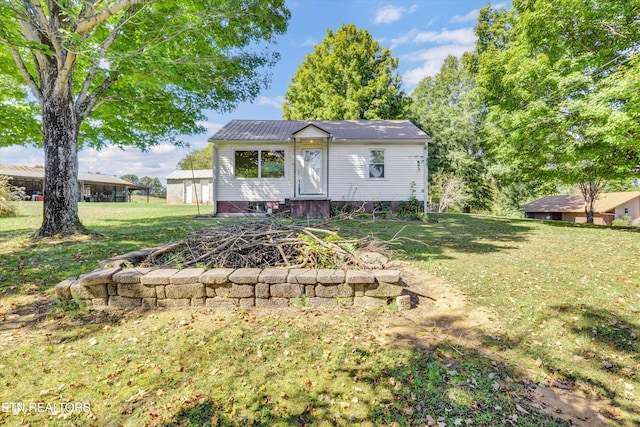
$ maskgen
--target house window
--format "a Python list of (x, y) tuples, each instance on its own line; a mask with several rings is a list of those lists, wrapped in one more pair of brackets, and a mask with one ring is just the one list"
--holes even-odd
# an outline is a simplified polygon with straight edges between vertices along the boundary
[(369, 178), (385, 178), (385, 150), (369, 150)]
[(235, 151), (235, 178), (284, 178), (284, 150), (246, 150), (248, 151), (240, 150)]

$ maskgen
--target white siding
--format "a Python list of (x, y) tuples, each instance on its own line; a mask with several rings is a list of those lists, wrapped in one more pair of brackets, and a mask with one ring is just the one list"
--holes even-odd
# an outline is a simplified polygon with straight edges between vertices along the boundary
[(298, 139), (320, 139), (327, 138), (328, 134), (326, 132), (322, 131), (314, 126), (310, 126), (294, 134), (294, 137)]
[[(409, 145), (396, 143), (392, 144), (346, 144), (336, 143), (329, 146), (329, 196), (332, 201), (404, 201), (410, 199), (412, 183), (415, 184), (415, 197), (423, 201), (423, 180), (424, 166), (422, 162), (424, 154), (424, 144)], [(369, 178), (369, 152), (371, 150), (385, 150), (385, 178)]]
[[(216, 200), (221, 201), (278, 201), (282, 202), (293, 195), (293, 167), (292, 144), (287, 143), (257, 144), (247, 144), (237, 143), (230, 145), (217, 143), (217, 149), (218, 153), (219, 175), (216, 185)], [(254, 179), (244, 178), (236, 178), (234, 174), (234, 150), (285, 150), (285, 178), (258, 178)]]

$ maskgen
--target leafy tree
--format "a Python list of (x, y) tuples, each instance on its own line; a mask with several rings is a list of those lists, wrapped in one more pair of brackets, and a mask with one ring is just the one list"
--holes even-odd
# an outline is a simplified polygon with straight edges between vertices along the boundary
[(237, 0), (215, 1), (193, 0), (72, 0), (68, 1), (0, 0), (0, 83), (8, 82), (9, 91), (2, 91), (3, 110), (0, 119), (4, 122), (18, 116), (20, 111), (27, 113), (23, 119), (28, 126), (0, 131), (0, 144), (30, 143), (39, 140), (39, 128), (45, 153), (45, 198), (43, 224), (36, 235), (47, 236), (85, 231), (77, 215), (77, 149), (88, 146), (99, 148), (109, 144), (145, 148), (161, 142), (177, 142), (177, 135), (204, 131), (196, 122), (203, 119), (202, 109), (229, 110), (242, 101), (253, 99), (269, 80), (259, 72), (279, 59), (277, 53), (251, 48), (256, 43), (273, 41), (275, 36), (284, 32), (290, 15), (282, 0)]
[(408, 99), (401, 87), (401, 77), (397, 70), (398, 59), (392, 57), (389, 49), (381, 47), (366, 30), (357, 29), (354, 24), (343, 25), (337, 32), (327, 31), (327, 36), (320, 45), (316, 45), (312, 54), (307, 54), (305, 61), (299, 66), (285, 95), (285, 101), (283, 105), (283, 118), (289, 120), (320, 120), (391, 119), (404, 118)]
[(181, 170), (189, 170), (194, 169), (199, 170), (208, 169), (212, 169), (213, 165), (213, 159), (212, 161), (213, 151), (213, 146), (210, 142), (208, 146), (202, 149), (191, 152), (184, 158), (179, 161), (176, 167)]
[[(640, 147), (638, 143), (640, 103), (637, 92), (640, 82), (640, 2), (612, 0), (589, 1), (514, 0), (512, 13), (484, 8), (477, 27), (479, 62), (478, 84), (489, 111), (485, 128), (492, 152), (501, 160), (512, 165), (523, 178), (583, 185), (589, 198), (597, 199), (601, 181), (630, 178), (636, 174), (640, 163)], [(588, 221), (594, 213), (587, 208)]]
[[(413, 102), (411, 106), (412, 117), (421, 128), (432, 137), (434, 143), (430, 145), (430, 171), (431, 183), (436, 190), (443, 181), (456, 182), (457, 193), (461, 191), (463, 197), (457, 198), (458, 203), (465, 201), (463, 207), (467, 209), (483, 210), (491, 207), (492, 197), (491, 183), (484, 157), (481, 130), (483, 114), (474, 78), (475, 56), (466, 52), (461, 59), (448, 55), (436, 77), (426, 76), (412, 93)], [(439, 178), (446, 176), (446, 181)]]
[(120, 177), (120, 178), (129, 182), (136, 185), (140, 185), (140, 179), (134, 174), (127, 174)]
[(153, 178), (146, 176), (140, 178), (140, 186), (144, 186), (149, 188), (149, 195), (160, 198), (166, 198), (166, 188), (162, 184), (158, 178)]

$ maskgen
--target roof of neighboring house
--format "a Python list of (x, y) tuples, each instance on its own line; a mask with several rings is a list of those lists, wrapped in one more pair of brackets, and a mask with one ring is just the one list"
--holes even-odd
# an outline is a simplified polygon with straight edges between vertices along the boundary
[(194, 179), (192, 178), (202, 179), (213, 178), (213, 169), (205, 169), (203, 170), (178, 170), (173, 172), (164, 178), (168, 180), (171, 179), (177, 180), (180, 179), (184, 180), (185, 179)]
[(330, 121), (318, 120), (298, 121), (276, 120), (232, 120), (209, 139), (211, 140), (244, 141), (288, 141), (292, 135), (308, 126), (313, 125), (331, 134), (333, 142), (342, 141), (413, 141), (417, 142), (432, 141), (429, 136), (408, 120), (350, 120)]
[[(545, 197), (525, 205), (522, 209), (525, 212), (584, 212), (584, 208), (585, 202), (583, 196), (578, 194), (570, 195), (558, 195)], [(605, 212), (613, 210), (617, 207), (636, 198), (640, 197), (640, 192), (614, 192), (610, 193), (601, 193), (594, 204), (594, 212)]]
[[(78, 181), (104, 184), (108, 184), (124, 186), (134, 189), (146, 189), (149, 187), (134, 184), (130, 182), (114, 176), (82, 172), (78, 172)], [(21, 166), (6, 166), (0, 165), (0, 175), (4, 175), (13, 177), (39, 179), (44, 179), (44, 168), (40, 168)]]

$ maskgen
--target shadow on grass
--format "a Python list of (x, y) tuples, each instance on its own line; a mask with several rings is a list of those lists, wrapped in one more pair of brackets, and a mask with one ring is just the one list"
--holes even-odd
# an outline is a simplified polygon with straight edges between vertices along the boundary
[[(345, 360), (337, 366), (333, 374), (346, 376), (370, 391), (365, 397), (353, 389), (327, 388), (315, 388), (311, 383), (298, 399), (307, 400), (306, 404), (295, 404), (263, 395), (254, 396), (244, 407), (235, 407), (233, 396), (240, 390), (228, 389), (230, 397), (224, 401), (208, 400), (185, 405), (165, 426), (268, 426), (276, 424), (286, 426), (317, 425), (391, 425), (414, 426), (440, 425), (569, 426), (570, 423), (539, 411), (526, 399), (526, 390), (517, 383), (508, 383), (505, 378), (518, 377), (515, 372), (496, 368), (490, 359), (479, 355), (475, 350), (445, 342), (423, 349), (403, 346), (397, 359), (375, 362), (379, 357), (377, 352), (349, 345), (339, 356)], [(362, 414), (352, 409), (356, 404), (365, 405), (367, 410)]]
[(392, 249), (401, 249), (405, 258), (418, 261), (449, 259), (461, 255), (475, 253), (487, 253), (520, 249), (517, 244), (525, 241), (533, 226), (523, 220), (503, 218), (494, 218), (484, 217), (467, 214), (429, 214), (430, 222), (418, 221), (376, 220), (372, 221), (341, 221), (337, 223), (337, 227), (341, 233), (358, 235), (371, 234), (390, 243)]
[[(487, 347), (500, 351), (500, 347), (523, 354), (530, 360), (536, 360), (541, 369), (547, 372), (559, 388), (593, 390), (599, 395), (611, 401), (614, 407), (621, 409), (632, 416), (634, 420), (623, 420), (628, 425), (638, 425), (640, 421), (638, 407), (633, 398), (625, 395), (625, 383), (636, 384), (632, 389), (637, 388), (640, 384), (637, 378), (640, 364), (640, 325), (636, 314), (626, 316), (607, 310), (582, 304), (565, 304), (551, 306), (546, 309), (545, 323), (560, 325), (561, 331), (553, 343), (536, 342), (528, 332), (516, 337), (506, 336), (501, 344), (487, 338), (483, 343)], [(559, 344), (568, 347), (561, 356), (556, 348)]]
[(114, 219), (115, 226), (92, 227), (90, 231), (95, 234), (88, 236), (78, 236), (60, 239), (27, 240), (21, 243), (14, 243), (18, 246), (0, 258), (0, 295), (21, 294), (36, 291), (45, 291), (66, 278), (79, 275), (97, 269), (99, 261), (127, 252), (182, 239), (195, 230), (212, 225), (212, 221), (194, 220), (192, 215), (166, 218), (152, 218), (141, 222), (137, 220), (124, 221)]

